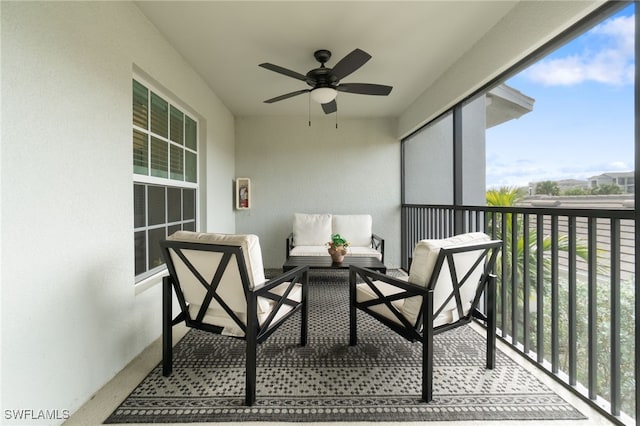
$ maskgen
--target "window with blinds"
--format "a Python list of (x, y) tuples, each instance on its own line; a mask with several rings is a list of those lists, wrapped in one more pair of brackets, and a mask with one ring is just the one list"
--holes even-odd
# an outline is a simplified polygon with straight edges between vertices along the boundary
[(196, 230), (196, 219), (198, 188), (197, 120), (191, 117), (180, 107), (145, 83), (133, 78), (132, 92), (133, 96), (133, 179), (135, 267), (136, 282), (157, 272), (163, 268), (163, 261), (159, 245), (160, 240), (179, 230)]

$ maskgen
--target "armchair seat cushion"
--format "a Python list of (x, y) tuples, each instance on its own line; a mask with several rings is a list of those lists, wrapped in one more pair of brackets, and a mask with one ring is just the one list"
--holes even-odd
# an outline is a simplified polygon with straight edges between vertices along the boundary
[[(356, 284), (356, 301), (359, 303), (364, 302), (378, 298), (378, 297), (368, 284), (364, 283)], [(401, 293), (403, 289), (381, 281), (374, 281), (373, 283), (378, 290), (385, 296), (389, 296), (394, 294)], [(371, 306), (371, 310), (399, 324), (401, 324), (396, 315), (384, 304)], [(391, 303), (397, 311), (401, 312), (405, 299), (400, 299)], [(415, 321), (415, 318), (412, 319), (406, 318), (411, 322)], [(406, 279), (407, 277), (402, 277)]]
[[(377, 296), (367, 283), (356, 284), (356, 300), (358, 303), (368, 301), (377, 298)], [(454, 309), (441, 312), (434, 320), (434, 327), (444, 324), (447, 324), (457, 320), (457, 311)], [(394, 295), (404, 290), (391, 284), (380, 281), (372, 281), (376, 288), (385, 296)], [(409, 299), (400, 299), (392, 302), (393, 307), (412, 324), (416, 324), (417, 316), (407, 312), (404, 308), (405, 301)], [(398, 317), (385, 305), (382, 304), (371, 307), (371, 310), (401, 325), (402, 324)], [(408, 281), (409, 275), (395, 278), (399, 280)]]
[[(238, 337), (244, 337), (245, 333), (213, 299), (209, 308), (206, 312), (202, 321), (203, 323), (221, 327), (223, 328), (222, 335)], [(262, 310), (258, 312), (258, 322), (261, 326), (266, 320), (278, 303), (268, 298), (258, 297), (258, 306), (268, 306), (267, 310)], [(291, 292), (289, 293), (288, 298), (297, 302), (302, 302), (302, 286), (299, 284), (295, 284)], [(278, 311), (273, 322), (277, 321), (294, 308), (289, 305), (283, 304)], [(290, 283), (286, 282), (269, 291), (282, 296)], [(189, 304), (189, 313), (192, 318), (196, 317), (201, 307), (201, 305)], [(235, 312), (238, 317), (246, 324), (246, 311)]]

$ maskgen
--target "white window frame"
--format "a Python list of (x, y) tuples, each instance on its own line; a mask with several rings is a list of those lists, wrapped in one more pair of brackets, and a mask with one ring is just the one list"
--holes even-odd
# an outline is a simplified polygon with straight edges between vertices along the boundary
[[(156, 138), (168, 143), (168, 151), (171, 152), (171, 146), (178, 146), (186, 152), (193, 152), (196, 156), (196, 182), (190, 182), (186, 180), (186, 155), (183, 153), (183, 180), (171, 179), (171, 165), (168, 161), (168, 178), (151, 176), (151, 141), (148, 139), (147, 160), (148, 168), (147, 175), (132, 172), (132, 191), (136, 184), (159, 186), (167, 188), (195, 189), (195, 229), (200, 230), (200, 183), (201, 124), (197, 114), (193, 110), (158, 86), (135, 72), (131, 78), (144, 86), (148, 89), (148, 130), (132, 124), (132, 132), (135, 130)], [(186, 147), (186, 135), (183, 134), (183, 144), (176, 143), (171, 140), (170, 126), (171, 118), (171, 106), (177, 109), (196, 123), (196, 150)], [(162, 136), (152, 132), (150, 123), (151, 117), (151, 91), (168, 103), (168, 120), (169, 126), (167, 137)], [(166, 272), (165, 264), (149, 269), (145, 272), (134, 276), (136, 294), (159, 283)], [(176, 222), (169, 222), (167, 207), (165, 198), (165, 223), (161, 225), (148, 225), (149, 210), (145, 204), (145, 225), (141, 227), (133, 227), (134, 237), (136, 232), (145, 231), (163, 226), (170, 226)], [(148, 235), (146, 245), (147, 263), (148, 261)], [(183, 133), (187, 126), (183, 124)], [(133, 153), (132, 155), (132, 169), (133, 167)]]

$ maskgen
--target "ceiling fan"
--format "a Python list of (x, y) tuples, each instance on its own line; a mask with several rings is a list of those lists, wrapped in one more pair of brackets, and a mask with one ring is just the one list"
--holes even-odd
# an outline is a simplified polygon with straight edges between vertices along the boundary
[(325, 67), (325, 63), (331, 58), (331, 51), (322, 49), (314, 52), (314, 57), (322, 66), (311, 70), (305, 75), (296, 72), (270, 63), (259, 64), (260, 67), (306, 82), (312, 88), (299, 90), (278, 96), (264, 101), (266, 103), (273, 103), (309, 92), (312, 99), (321, 104), (326, 115), (337, 111), (337, 104), (335, 99), (338, 91), (343, 92), (357, 94), (387, 96), (392, 90), (391, 86), (363, 83), (340, 83), (340, 81), (361, 67), (372, 57), (361, 49), (356, 49), (347, 55), (331, 68)]

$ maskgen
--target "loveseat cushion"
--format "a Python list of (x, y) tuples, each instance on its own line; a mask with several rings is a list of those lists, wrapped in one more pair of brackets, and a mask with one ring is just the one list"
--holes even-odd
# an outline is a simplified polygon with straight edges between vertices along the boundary
[(293, 223), (294, 246), (325, 246), (331, 240), (332, 230), (332, 220), (330, 214), (311, 214), (295, 213)]
[[(474, 232), (459, 235), (444, 239), (422, 240), (417, 243), (414, 252), (409, 274), (409, 282), (424, 287), (428, 286), (441, 248), (450, 248), (482, 243), (490, 241), (490, 237), (484, 233)], [(437, 310), (451, 293), (453, 288), (448, 265), (445, 261), (442, 267), (436, 284), (434, 288), (434, 309)], [(463, 286), (461, 293), (463, 304), (463, 313), (466, 315), (475, 295), (476, 285), (483, 271), (483, 265), (479, 265), (473, 272), (468, 282), (473, 284)], [(453, 255), (458, 279), (464, 277), (471, 268), (478, 257), (477, 253), (474, 251)], [(458, 318), (455, 299), (448, 301), (444, 310), (434, 321), (435, 326), (445, 323), (455, 322)], [(407, 298), (403, 306), (403, 311), (408, 317), (416, 318), (419, 313), (422, 302), (422, 296)]]
[(371, 247), (372, 227), (372, 215), (332, 215), (332, 234), (338, 233), (349, 242), (350, 246), (367, 247)]

